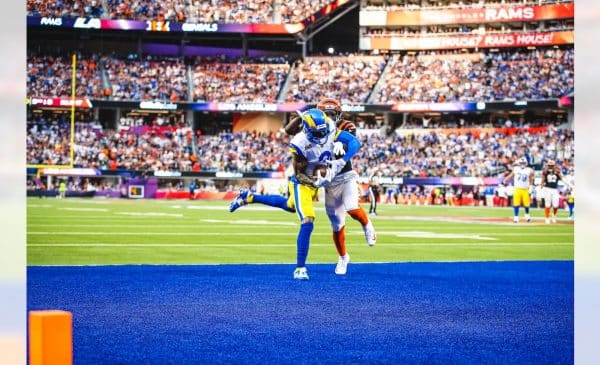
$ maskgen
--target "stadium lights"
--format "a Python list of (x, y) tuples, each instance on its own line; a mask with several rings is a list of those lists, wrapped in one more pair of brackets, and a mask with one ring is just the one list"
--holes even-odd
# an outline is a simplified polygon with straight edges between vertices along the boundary
[(333, 47), (329, 47), (327, 51), (328, 51), (329, 54), (333, 54), (335, 50), (334, 49)]

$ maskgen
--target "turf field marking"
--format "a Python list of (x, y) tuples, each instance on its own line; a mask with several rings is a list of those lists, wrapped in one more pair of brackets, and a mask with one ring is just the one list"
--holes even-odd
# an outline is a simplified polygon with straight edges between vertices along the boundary
[(115, 214), (123, 215), (138, 216), (154, 216), (179, 217), (183, 217), (183, 214), (179, 213), (173, 213), (153, 212), (116, 212)]
[[(481, 236), (482, 233), (487, 236), (513, 236), (517, 237), (522, 236), (573, 236), (573, 233), (565, 233), (561, 232), (555, 233), (551, 232), (543, 233), (532, 233), (528, 232), (510, 233), (480, 232), (481, 234), (461, 234), (441, 232), (419, 231), (380, 231), (376, 231), (377, 235), (393, 235), (398, 237), (427, 238), (461, 238), (487, 240), (497, 240), (496, 238)], [(361, 231), (351, 231), (350, 233), (358, 235), (365, 234)], [(446, 230), (446, 227), (439, 230)]]
[[(142, 236), (266, 236), (290, 236), (297, 235), (296, 231), (284, 232), (112, 232), (104, 231), (100, 232), (94, 231), (29, 231), (26, 235), (40, 235), (59, 236), (63, 235), (102, 236), (133, 236), (137, 235)], [(476, 235), (470, 235), (446, 233), (422, 232), (396, 232), (378, 232), (379, 235), (393, 235), (398, 237), (417, 238), (439, 238), (489, 240), (496, 240), (498, 239)], [(314, 232), (313, 235), (331, 235), (331, 232)], [(520, 236), (545, 236), (545, 234), (524, 234)], [(364, 233), (363, 232), (355, 231), (351, 233), (359, 235)], [(547, 234), (550, 236), (565, 235), (563, 234)]]
[(293, 226), (297, 226), (298, 224), (291, 222), (283, 222), (263, 220), (227, 220), (205, 219), (201, 219), (200, 222), (215, 223), (224, 223), (244, 225), (278, 225)]
[[(449, 223), (488, 225), (520, 227), (521, 226), (544, 226), (544, 218), (532, 218), (532, 222), (523, 223), (520, 225), (513, 222), (511, 217), (482, 217), (450, 216), (446, 217), (442, 216), (377, 216), (374, 221), (375, 223), (379, 220), (391, 220), (414, 221), (444, 222)], [(557, 218), (562, 222), (572, 222), (564, 218)]]
[[(84, 231), (76, 232), (71, 231), (65, 232), (39, 231), (28, 231), (27, 235), (47, 235), (52, 236), (69, 235), (98, 236), (175, 236), (266, 236), (264, 237), (273, 236), (293, 236), (297, 235), (297, 232), (290, 232), (286, 233), (278, 232), (105, 232), (107, 231), (101, 232), (82, 232)], [(313, 233), (313, 235), (324, 235), (331, 236), (330, 232), (326, 233)]]
[[(120, 222), (116, 219), (114, 220), (104, 220), (96, 224), (82, 223), (55, 224), (53, 223), (28, 223), (28, 227), (75, 227), (118, 228), (161, 228), (156, 224), (135, 224), (133, 227), (131, 222), (122, 224), (116, 223), (108, 224), (104, 222)], [(211, 228), (230, 228), (232, 224), (212, 224), (208, 225), (199, 223), (191, 224), (169, 223), (169, 227), (178, 228), (204, 229)], [(265, 228), (259, 225), (254, 226), (249, 224), (243, 229), (263, 229)], [(297, 224), (291, 223), (277, 223), (275, 222), (271, 224), (279, 224), (285, 226), (292, 226), (297, 227)]]
[(47, 204), (27, 204), (27, 207), (30, 208), (48, 208), (52, 207), (51, 205)]
[(58, 208), (59, 210), (74, 211), (81, 211), (100, 212), (106, 212), (109, 210), (105, 208)]
[[(192, 243), (188, 244), (172, 243), (173, 244), (165, 243), (35, 243), (27, 244), (28, 247), (126, 247), (188, 247), (192, 248), (205, 247), (262, 247), (266, 246), (273, 247), (295, 247), (295, 242), (282, 244), (276, 243), (246, 244), (228, 243)], [(427, 243), (384, 243), (385, 246), (407, 247), (428, 246), (462, 246), (493, 247), (502, 246), (500, 247), (529, 246), (572, 246), (572, 243), (554, 242), (539, 242), (509, 243), (505, 242), (484, 244), (477, 242), (431, 242)], [(311, 243), (311, 246), (324, 246), (329, 247), (332, 243)]]
[[(207, 210), (228, 211), (226, 206), (214, 205), (191, 205), (187, 206), (175, 205), (171, 208), (180, 209)], [(267, 206), (263, 206), (259, 204), (252, 204), (243, 207), (243, 210), (262, 211), (276, 211), (281, 209), (279, 208), (271, 207)], [(319, 211), (323, 211), (326, 210), (322, 207), (314, 207), (314, 210)]]
[(477, 240), (497, 240), (496, 238), (486, 237), (478, 235), (466, 234), (440, 233), (435, 232), (415, 231), (405, 231), (401, 232), (385, 232), (388, 234), (392, 234), (397, 237), (414, 238), (457, 238), (455, 239), (461, 238)]

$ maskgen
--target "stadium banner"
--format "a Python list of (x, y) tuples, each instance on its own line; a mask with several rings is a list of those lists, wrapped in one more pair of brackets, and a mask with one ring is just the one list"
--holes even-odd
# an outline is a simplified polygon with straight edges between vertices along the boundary
[(518, 5), (488, 6), (477, 8), (430, 10), (381, 11), (362, 10), (359, 15), (359, 26), (413, 26), (424, 25), (484, 23), (531, 21), (574, 18), (574, 2), (565, 4), (531, 5)]
[[(75, 102), (75, 108), (116, 108), (136, 110), (155, 110), (168, 111), (183, 110), (225, 112), (294, 112), (298, 110), (305, 110), (316, 106), (316, 104), (301, 102), (275, 103), (248, 103), (204, 102), (197, 103), (189, 102), (143, 101), (78, 98)], [(572, 106), (575, 98), (569, 97), (558, 99), (527, 101), (504, 101), (482, 102), (408, 103), (384, 104), (341, 104), (342, 111), (346, 113), (375, 112), (445, 112), (514, 110), (551, 108)], [(52, 108), (69, 107), (72, 99), (58, 98), (45, 98), (31, 97), (26, 100), (27, 105), (34, 107), (48, 107)]]
[(459, 135), (465, 135), (469, 134), (476, 138), (483, 134), (492, 135), (496, 133), (500, 133), (506, 136), (511, 136), (518, 133), (526, 132), (532, 134), (546, 133), (548, 130), (548, 126), (543, 126), (539, 127), (515, 127), (493, 128), (414, 128), (398, 128), (395, 130), (395, 134), (401, 136), (408, 136), (413, 135), (418, 136), (427, 135), (433, 133), (444, 134), (448, 135), (452, 134)]
[(26, 99), (26, 105), (48, 107), (70, 107), (74, 104), (76, 108), (90, 109), (94, 106), (89, 98), (78, 98), (74, 99), (74, 101), (70, 98), (39, 97), (31, 97)]
[[(442, 185), (449, 186), (453, 185), (470, 186), (490, 186), (499, 185), (502, 181), (503, 178), (495, 177), (446, 177), (442, 178), (436, 177), (419, 178), (391, 176), (381, 176), (377, 178), (377, 182), (382, 185), (417, 185), (421, 186), (426, 185)], [(359, 183), (367, 184), (371, 182), (371, 178), (363, 176), (358, 178)]]
[(425, 112), (438, 112), (442, 111), (446, 112), (453, 111), (468, 111), (485, 110), (485, 103), (463, 102), (447, 102), (445, 103), (398, 103), (391, 106), (391, 111), (404, 112), (416, 112), (420, 111)]
[(93, 168), (42, 168), (40, 174), (40, 175), (53, 176), (98, 176), (102, 175), (101, 170)]
[(169, 21), (160, 21), (152, 20), (142, 21), (136, 20), (114, 19), (87, 18), (81, 17), (74, 18), (60, 17), (49, 17), (27, 16), (27, 26), (37, 26), (82, 29), (113, 30), (146, 31), (149, 32), (178, 32), (201, 33), (248, 33), (271, 34), (294, 34), (304, 29), (305, 25), (301, 23), (293, 24), (230, 24), (208, 23), (185, 23)]
[(221, 111), (236, 112), (234, 111), (243, 112), (293, 112), (297, 110), (303, 110), (308, 106), (304, 103), (279, 103), (281, 104), (273, 103), (231, 103), (212, 102), (208, 103), (195, 103), (191, 105), (191, 109), (197, 111)]
[(574, 44), (574, 31), (560, 31), (556, 32), (509, 33), (501, 34), (472, 35), (436, 36), (399, 37), (363, 36), (360, 37), (359, 46), (361, 50), (370, 50), (374, 49), (383, 50), (421, 50), (444, 49), (483, 48), (516, 47), (539, 46)]

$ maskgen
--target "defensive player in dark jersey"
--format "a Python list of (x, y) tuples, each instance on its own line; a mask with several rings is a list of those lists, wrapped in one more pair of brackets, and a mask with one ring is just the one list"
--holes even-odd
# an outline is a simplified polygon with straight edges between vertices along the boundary
[[(329, 184), (325, 186), (325, 201), (326, 211), (331, 223), (333, 231), (333, 240), (339, 255), (338, 263), (335, 270), (336, 274), (342, 275), (347, 272), (347, 265), (350, 258), (347, 252), (345, 238), (345, 214), (347, 213), (361, 224), (364, 232), (366, 241), (370, 247), (376, 244), (376, 232), (364, 209), (358, 204), (359, 197), (357, 181), (358, 176), (352, 167), (351, 161), (348, 162)], [(341, 106), (337, 99), (325, 98), (318, 103), (317, 108), (321, 110), (336, 122), (338, 131), (346, 131), (356, 136), (356, 125), (350, 121), (343, 120)], [(300, 118), (295, 117), (285, 127), (286, 133), (293, 135), (301, 130)], [(336, 160), (345, 154), (344, 147), (341, 143), (336, 143), (334, 150)]]
[[(552, 223), (556, 223), (556, 217), (559, 205), (559, 201), (558, 182), (561, 181), (570, 188), (572, 188), (567, 182), (563, 180), (563, 176), (553, 160), (547, 161), (547, 168), (543, 171), (542, 178), (542, 192), (544, 197), (545, 207), (545, 223), (548, 224), (552, 221)], [(550, 208), (552, 208), (552, 215), (550, 215), (551, 211)]]
[(376, 215), (377, 215), (376, 208), (377, 210), (377, 203), (379, 199), (380, 194), (380, 190), (379, 186), (376, 181), (372, 181), (370, 185), (369, 186), (369, 199), (370, 205), (369, 214)]

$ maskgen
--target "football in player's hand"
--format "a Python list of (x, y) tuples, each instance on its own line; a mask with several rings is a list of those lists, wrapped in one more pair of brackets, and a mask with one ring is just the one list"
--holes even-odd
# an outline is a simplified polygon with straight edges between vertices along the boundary
[(323, 177), (326, 175), (328, 167), (325, 165), (319, 165), (315, 167), (313, 171), (313, 177), (318, 177), (317, 173), (320, 172), (322, 178)]

